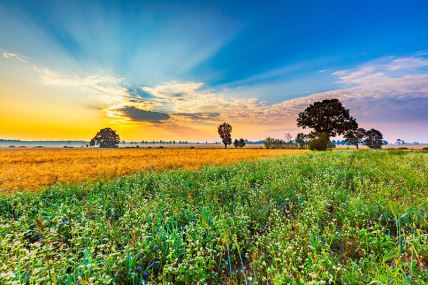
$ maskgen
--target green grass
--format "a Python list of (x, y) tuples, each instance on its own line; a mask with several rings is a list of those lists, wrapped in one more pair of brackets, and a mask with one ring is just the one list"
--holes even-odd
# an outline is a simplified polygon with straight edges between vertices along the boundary
[(341, 151), (289, 156), (242, 163), (226, 167), (208, 167), (198, 171), (177, 170), (160, 173), (143, 173), (114, 180), (53, 186), (38, 194), (27, 193), (0, 197), (0, 284), (37, 284), (41, 283), (66, 284), (157, 284), (161, 283), (264, 284), (308, 283), (367, 284), (426, 284), (428, 280), (428, 199), (428, 153), (412, 151)]

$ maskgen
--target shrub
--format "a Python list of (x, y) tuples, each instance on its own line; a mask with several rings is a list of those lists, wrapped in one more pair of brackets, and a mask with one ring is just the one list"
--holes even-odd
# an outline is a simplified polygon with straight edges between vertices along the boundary
[(323, 133), (318, 133), (320, 134), (316, 134), (316, 136), (310, 141), (309, 146), (310, 149), (313, 150), (325, 151), (330, 145), (330, 141), (327, 135)]

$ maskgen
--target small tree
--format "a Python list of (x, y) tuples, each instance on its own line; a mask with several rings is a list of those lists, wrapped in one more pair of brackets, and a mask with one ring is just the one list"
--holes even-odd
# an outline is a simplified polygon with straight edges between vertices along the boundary
[(299, 147), (300, 148), (306, 148), (309, 142), (309, 136), (306, 134), (302, 133), (298, 133), (296, 137), (295, 141)]
[(119, 135), (115, 131), (110, 128), (106, 128), (102, 129), (92, 138), (90, 142), (90, 146), (93, 146), (98, 145), (102, 148), (111, 148), (118, 147), (119, 142), (120, 144), (120, 139)]
[(235, 139), (233, 145), (234, 143), (234, 147), (237, 148), (239, 147), (239, 143), (238, 139)]
[(238, 146), (241, 148), (245, 147), (246, 144), (244, 139), (242, 138), (241, 138), (238, 143)]
[(223, 124), (219, 125), (218, 129), (218, 133), (226, 149), (228, 147), (226, 146), (232, 144), (231, 131), (232, 133), (232, 126), (229, 124), (225, 122)]
[(381, 132), (375, 129), (371, 129), (366, 132), (366, 138), (364, 141), (366, 145), (370, 148), (381, 148), (383, 144), (383, 136)]
[(352, 130), (347, 132), (344, 137), (346, 142), (351, 145), (355, 145), (358, 150), (359, 147), (359, 143), (360, 145), (363, 141), (366, 135), (366, 130), (363, 128), (358, 128), (354, 130)]
[(326, 134), (322, 133), (318, 133), (317, 135), (312, 138), (309, 144), (309, 148), (312, 150), (316, 150), (323, 151), (327, 150), (330, 145), (330, 141), (328, 136)]
[(337, 99), (327, 99), (320, 102), (316, 102), (305, 109), (303, 112), (299, 113), (297, 121), (297, 126), (304, 128), (312, 128), (314, 136), (318, 136), (317, 133), (322, 133), (328, 137), (328, 138), (343, 134), (358, 127), (356, 120), (351, 115), (350, 117), (349, 109), (345, 109), (341, 102)]

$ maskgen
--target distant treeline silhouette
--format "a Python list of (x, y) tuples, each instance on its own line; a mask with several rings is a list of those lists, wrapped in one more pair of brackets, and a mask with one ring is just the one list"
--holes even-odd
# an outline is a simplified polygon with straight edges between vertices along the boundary
[[(379, 148), (388, 143), (384, 140), (381, 132), (373, 128), (368, 130), (360, 128), (355, 118), (350, 115), (349, 109), (346, 109), (338, 99), (326, 99), (309, 105), (303, 112), (298, 114), (297, 123), (298, 127), (311, 129), (310, 134), (298, 133), (293, 141), (291, 134), (286, 133), (284, 139), (273, 138), (269, 137), (263, 141), (266, 149), (289, 148), (309, 148), (312, 150), (327, 150), (335, 147), (338, 141), (331, 141), (330, 138), (339, 135), (343, 135), (345, 142), (349, 145), (355, 145), (357, 149), (361, 145), (365, 145), (371, 148)], [(101, 147), (111, 148), (118, 147), (121, 141), (119, 136), (116, 131), (110, 128), (103, 128), (90, 140), (89, 146), (99, 145)], [(225, 148), (232, 144), (232, 127), (229, 123), (225, 122), (218, 126), (218, 133)], [(166, 141), (161, 140), (157, 141), (141, 141), (141, 144), (189, 144), (188, 141)], [(235, 148), (243, 148), (248, 142), (245, 138), (241, 138), (234, 141)], [(403, 140), (397, 140), (400, 144)], [(122, 141), (123, 145), (126, 142)]]

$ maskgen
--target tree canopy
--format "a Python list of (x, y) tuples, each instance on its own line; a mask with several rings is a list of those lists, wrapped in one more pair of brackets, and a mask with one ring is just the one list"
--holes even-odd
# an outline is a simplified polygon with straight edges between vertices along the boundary
[(366, 138), (364, 141), (366, 145), (370, 148), (381, 148), (383, 144), (383, 136), (381, 132), (375, 129), (371, 129), (366, 132)]
[(351, 115), (350, 117), (349, 109), (346, 109), (338, 99), (326, 99), (319, 102), (316, 102), (308, 106), (303, 112), (299, 113), (297, 121), (297, 126), (304, 128), (309, 128), (313, 129), (313, 133), (323, 133), (328, 137), (332, 137), (343, 134), (350, 130), (356, 129), (358, 125), (355, 119)]
[(359, 147), (359, 143), (360, 145), (363, 141), (366, 135), (366, 130), (363, 128), (356, 128), (358, 129), (347, 131), (344, 137), (346, 142), (351, 145), (355, 145), (358, 150)]
[(222, 142), (225, 146), (226, 149), (228, 144), (229, 145), (232, 144), (231, 131), (232, 133), (232, 126), (229, 124), (225, 122), (224, 123), (218, 126), (218, 133), (220, 137), (222, 140)]
[(110, 148), (117, 147), (120, 142), (120, 138), (118, 134), (113, 129), (109, 128), (103, 128), (92, 138), (90, 142), (90, 146), (93, 146), (98, 145), (102, 148)]

